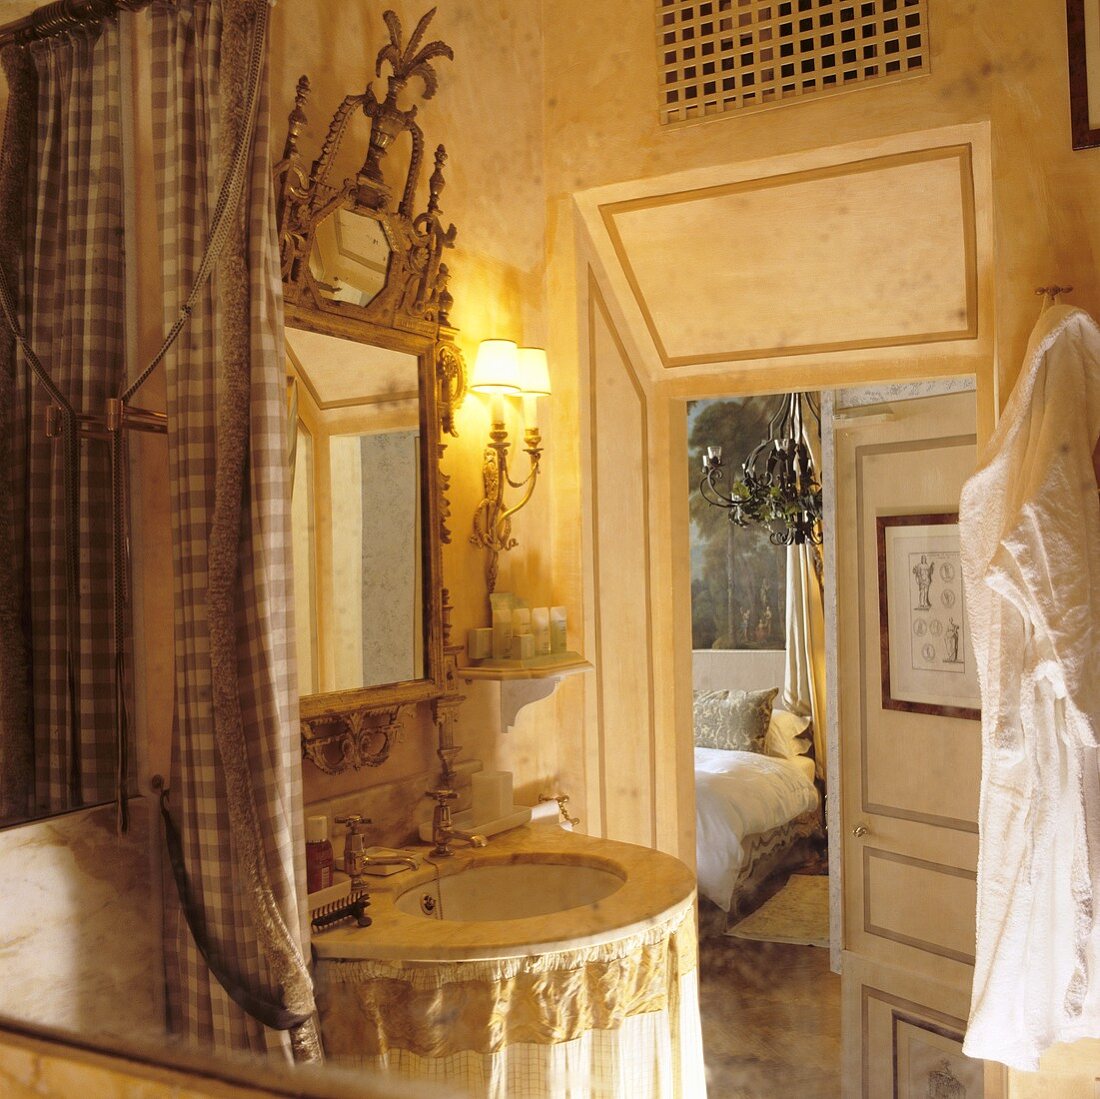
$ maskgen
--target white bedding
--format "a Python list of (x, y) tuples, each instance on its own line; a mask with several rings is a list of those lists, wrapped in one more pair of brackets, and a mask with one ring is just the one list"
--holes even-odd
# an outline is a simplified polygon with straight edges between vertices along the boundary
[(779, 826), (818, 806), (819, 796), (813, 782), (813, 761), (805, 758), (783, 759), (749, 752), (729, 751), (695, 747), (697, 837), (697, 872), (699, 892), (728, 912), (732, 890), (744, 859), (743, 839)]

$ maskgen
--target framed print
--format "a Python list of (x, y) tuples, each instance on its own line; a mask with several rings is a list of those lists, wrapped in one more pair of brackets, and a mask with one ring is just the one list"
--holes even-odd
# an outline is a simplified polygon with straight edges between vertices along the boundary
[(925, 1020), (912, 1017), (894, 1011), (893, 1049), (896, 1099), (965, 1099), (982, 1097), (984, 1085), (984, 1063), (967, 1058), (962, 1052), (963, 1035)]
[(980, 696), (975, 661), (970, 640), (963, 587), (957, 513), (945, 514), (878, 516), (877, 529), (882, 701), (883, 708), (979, 720)]
[(1066, 0), (1070, 105), (1072, 136), (1072, 147), (1077, 150), (1100, 146), (1100, 0)]

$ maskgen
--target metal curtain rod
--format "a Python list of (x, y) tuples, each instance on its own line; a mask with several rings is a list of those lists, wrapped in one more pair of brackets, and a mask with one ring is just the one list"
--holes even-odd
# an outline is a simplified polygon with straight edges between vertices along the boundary
[(138, 11), (148, 6), (153, 0), (56, 0), (35, 10), (27, 16), (0, 27), (0, 48), (12, 44), (24, 44), (70, 30), (84, 25), (93, 24), (120, 11)]
[[(134, 430), (156, 434), (167, 434), (167, 413), (131, 407), (118, 398), (107, 398), (105, 414), (79, 413), (74, 416), (79, 434), (100, 439), (109, 439), (113, 433), (123, 430)], [(63, 432), (62, 409), (58, 404), (51, 404), (46, 407), (45, 436), (52, 438), (59, 437)]]

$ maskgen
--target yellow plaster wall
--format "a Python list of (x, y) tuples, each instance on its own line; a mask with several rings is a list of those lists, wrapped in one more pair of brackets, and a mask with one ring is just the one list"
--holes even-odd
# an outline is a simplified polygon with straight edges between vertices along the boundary
[[(830, 146), (889, 142), (911, 132), (987, 124), (991, 165), (986, 174), (992, 281), (984, 316), (993, 321), (992, 352), (978, 367), (979, 435), (986, 436), (1016, 377), (1039, 305), (1033, 288), (1055, 282), (1076, 287), (1069, 300), (1095, 314), (1100, 308), (1100, 279), (1094, 263), (1100, 242), (1100, 150), (1071, 150), (1064, 0), (928, 0), (932, 61), (928, 76), (805, 102), (665, 128), (657, 122), (656, 4), (651, 0), (554, 0), (545, 4), (548, 296), (556, 356), (562, 369), (572, 368), (580, 392), (605, 365), (589, 347), (582, 322), (589, 305), (589, 264), (599, 265), (575, 198), (596, 188), (695, 170), (710, 171), (716, 183), (727, 166), (790, 157)], [(780, 367), (751, 362), (720, 370), (681, 369), (657, 384), (648, 401), (650, 513), (631, 522), (629, 534), (638, 538), (648, 529), (655, 552), (647, 582), (652, 589), (655, 650), (649, 679), (655, 697), (657, 764), (652, 805), (658, 845), (692, 859), (690, 745), (676, 732), (690, 722), (690, 670), (674, 654), (686, 650), (683, 598), (689, 590), (675, 541), (686, 536), (686, 519), (677, 515), (684, 479), (683, 400), (740, 391), (765, 392), (813, 384), (813, 362)], [(562, 475), (556, 487), (584, 517), (584, 537), (562, 546), (556, 569), (582, 604), (593, 593), (592, 558), (608, 551), (589, 512), (592, 440), (583, 427), (575, 445), (576, 477)], [(1043, 1069), (1065, 1073), (1060, 1080), (991, 1073), (987, 1095), (1069, 1095), (1069, 1077), (1083, 1095), (1095, 1072), (1093, 1051), (1052, 1050)], [(590, 797), (599, 791), (598, 775), (622, 753), (641, 750), (636, 741), (606, 742), (595, 705), (579, 705), (568, 729), (589, 723), (577, 741), (586, 749)], [(827, 384), (919, 374), (919, 361), (893, 364), (885, 359), (826, 364)], [(633, 343), (626, 317), (612, 299), (607, 310), (635, 367), (642, 370), (649, 351)], [(602, 448), (611, 444), (604, 434), (634, 444), (628, 425), (609, 416), (597, 423)], [(590, 637), (602, 610), (585, 603)], [(599, 700), (603, 709), (632, 703), (625, 697)], [(649, 827), (638, 827), (632, 839), (649, 843)], [(636, 469), (624, 468), (623, 478), (639, 476)]]
[[(854, 142), (874, 149), (915, 132), (988, 123), (990, 166), (985, 170), (985, 216), (990, 227), (992, 290), (983, 303), (986, 320), (993, 319), (992, 354), (979, 367), (979, 429), (986, 434), (1015, 377), (1039, 305), (1033, 288), (1056, 281), (1076, 288), (1071, 300), (1095, 313), (1100, 306), (1100, 282), (1093, 259), (1100, 241), (1100, 151), (1073, 152), (1070, 139), (1064, 2), (1060, 0), (929, 0), (931, 63), (929, 75), (823, 98), (669, 127), (658, 125), (656, 6), (651, 0), (557, 0), (544, 4), (545, 114), (548, 293), (554, 359), (581, 393), (591, 370), (583, 323), (588, 301), (588, 263), (602, 276), (576, 198), (594, 189), (699, 169), (714, 183), (748, 161), (764, 163)], [(750, 362), (728, 369), (681, 367), (659, 381), (649, 405), (650, 483), (671, 491), (646, 519), (651, 533), (663, 527), (649, 579), (654, 589), (653, 618), (658, 639), (653, 667), (659, 760), (653, 806), (661, 843), (690, 860), (693, 830), (681, 819), (692, 799), (676, 725), (689, 721), (690, 671), (667, 656), (683, 617), (676, 597), (688, 591), (674, 544), (687, 525), (674, 517), (675, 487), (683, 482), (682, 441), (670, 434), (687, 398), (748, 390), (766, 393), (813, 380), (813, 363), (790, 361), (786, 368)], [(569, 461), (555, 470), (556, 501), (582, 515), (579, 537), (562, 536), (554, 563), (555, 575), (592, 624), (600, 614), (591, 606), (593, 538), (587, 493), (592, 443), (583, 424)], [(594, 701), (580, 699), (565, 728), (577, 730), (577, 747), (586, 751), (591, 792), (597, 770), (630, 744), (598, 747), (600, 729)], [(903, 376), (920, 368), (880, 358), (828, 365), (829, 382)], [(618, 302), (607, 306), (628, 355), (640, 371), (652, 353), (635, 343)], [(631, 434), (610, 416), (599, 431)], [(626, 697), (601, 702), (602, 707), (631, 704)], [(920, 202), (920, 195), (903, 195), (897, 201)]]
[[(480, 340), (491, 337), (511, 338), (522, 344), (544, 344), (547, 336), (544, 282), (545, 221), (543, 143), (542, 9), (538, 0), (441, 0), (425, 40), (442, 39), (454, 48), (455, 60), (434, 60), (440, 90), (431, 101), (416, 100), (429, 154), (443, 141), (448, 151), (441, 208), (458, 229), (456, 248), (447, 256), (455, 305), (450, 316), (470, 369)], [(341, 3), (338, 33), (333, 33), (332, 4), (279, 4), (272, 11), (271, 77), (273, 130), (280, 147), (298, 76), (308, 74), (313, 88), (306, 111), (310, 125), (300, 145), (309, 157), (318, 149), (332, 112), (345, 94), (360, 93), (369, 79), (381, 95), (386, 79), (374, 77), (375, 56), (388, 39), (377, 5)], [(484, 574), (485, 554), (469, 543), (473, 513), (482, 494), (481, 463), (489, 428), (489, 409), (485, 399), (470, 394), (457, 418), (458, 438), (448, 438), (442, 470), (450, 477), (450, 544), (444, 547), (444, 575), (453, 605), (453, 641), (463, 644), (467, 629), (489, 624)], [(513, 768), (522, 801), (560, 785), (555, 715), (571, 688), (566, 685), (553, 700), (524, 711), (510, 735), (499, 737), (498, 685), (471, 682), (455, 731), (456, 741), (489, 767)], [(554, 583), (554, 532), (560, 527), (554, 494), (541, 485), (526, 509), (515, 518), (513, 532), (521, 545), (501, 558), (498, 590), (516, 592), (534, 606), (565, 603)], [(311, 802), (435, 768), (435, 731), (424, 709), (382, 768), (331, 779), (306, 766), (306, 799)], [(555, 410), (567, 394), (542, 401), (541, 424), (546, 447), (543, 465), (549, 472), (558, 462), (555, 439), (561, 427)], [(408, 35), (428, 6), (418, 0), (392, 2)], [(430, 163), (422, 175), (420, 209), (426, 200)], [(518, 407), (511, 410), (513, 429), (520, 432)], [(414, 77), (408, 91), (418, 96), (421, 84)], [(517, 461), (522, 472), (528, 459), (521, 453)]]
[(1068, 109), (1065, 6), (1061, 0), (929, 0), (929, 22), (932, 50), (931, 75), (771, 109), (744, 112), (698, 123), (661, 128), (657, 122), (655, 5), (649, 0), (553, 0), (545, 19), (546, 93), (547, 190), (552, 204), (579, 190), (691, 168), (725, 164), (936, 127), (990, 120), (992, 127), (998, 266), (997, 318), (1003, 377), (1013, 380), (1036, 309), (1032, 288), (1055, 280), (1076, 287), (1073, 300), (1094, 313), (1100, 305), (1100, 280), (1093, 261), (1100, 239), (1100, 215), (1094, 199), (1100, 185), (1100, 152), (1071, 150)]

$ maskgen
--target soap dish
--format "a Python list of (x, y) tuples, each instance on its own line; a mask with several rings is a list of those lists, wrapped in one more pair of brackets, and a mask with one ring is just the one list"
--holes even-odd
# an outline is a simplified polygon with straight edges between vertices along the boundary
[[(477, 833), (487, 837), (523, 825), (531, 819), (531, 807), (513, 805), (512, 812), (494, 820), (479, 822), (474, 822), (472, 810), (464, 810), (453, 815), (454, 826), (463, 830)], [(426, 842), (432, 842), (432, 820), (421, 823), (419, 830), (420, 838)]]
[[(419, 861), (418, 856), (412, 855), (408, 851), (377, 846), (365, 848), (365, 854), (372, 857), (411, 857)], [(373, 866), (367, 865), (363, 866), (363, 872), (373, 876), (387, 876), (412, 869), (406, 865), (397, 864), (393, 865)]]

